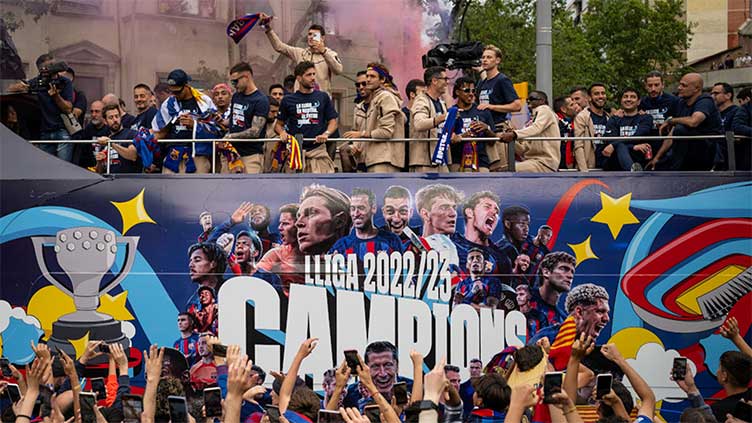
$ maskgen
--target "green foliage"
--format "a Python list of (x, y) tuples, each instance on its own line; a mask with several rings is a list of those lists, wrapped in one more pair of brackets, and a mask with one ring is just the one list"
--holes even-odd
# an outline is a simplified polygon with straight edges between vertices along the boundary
[[(678, 70), (684, 63), (684, 52), (689, 46), (691, 28), (685, 23), (682, 0), (656, 0), (649, 2), (642, 0), (591, 0), (579, 26), (575, 26), (573, 17), (565, 8), (566, 0), (553, 0), (553, 74), (554, 96), (566, 94), (573, 85), (587, 85), (595, 81), (603, 82), (613, 90), (629, 86), (641, 87), (644, 74), (654, 69), (665, 71)], [(465, 19), (465, 26), (469, 29), (471, 38), (499, 46), (504, 53), (502, 70), (516, 82), (527, 81), (534, 85), (535, 77), (535, 0), (472, 0)]]
[[(6, 0), (3, 2), (8, 5), (21, 7), (23, 11), (23, 15), (31, 16), (35, 23), (43, 16), (47, 14), (55, 4), (61, 0)], [(0, 17), (9, 32), (13, 32), (23, 27), (24, 23), (23, 17), (17, 15), (14, 12), (4, 8)]]

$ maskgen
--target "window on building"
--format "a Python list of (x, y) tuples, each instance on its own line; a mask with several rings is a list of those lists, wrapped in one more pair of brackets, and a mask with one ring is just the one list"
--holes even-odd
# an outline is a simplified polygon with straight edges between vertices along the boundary
[(186, 16), (212, 19), (216, 17), (216, 0), (159, 0), (158, 7), (160, 13), (165, 14), (179, 16)]

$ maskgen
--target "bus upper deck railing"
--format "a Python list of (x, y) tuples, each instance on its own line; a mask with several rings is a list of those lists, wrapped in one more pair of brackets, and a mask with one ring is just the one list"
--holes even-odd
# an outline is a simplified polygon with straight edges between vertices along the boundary
[[(736, 171), (735, 140), (749, 140), (750, 137), (737, 135), (729, 131), (722, 135), (676, 136), (650, 136), (628, 137), (624, 136), (614, 137), (531, 137), (507, 142), (508, 172), (515, 172), (515, 145), (517, 141), (531, 141), (535, 142), (558, 141), (620, 141), (624, 140), (633, 141), (659, 141), (667, 139), (696, 141), (713, 140), (725, 140), (728, 154), (729, 171)], [(161, 143), (193, 143), (198, 142), (205, 143), (212, 142), (212, 174), (216, 173), (217, 142), (248, 143), (256, 143), (279, 142), (281, 138), (260, 138), (258, 139), (178, 139), (160, 140)], [(434, 142), (436, 138), (409, 138), (387, 139), (361, 138), (328, 138), (326, 143), (377, 142)], [(29, 140), (33, 144), (52, 144), (65, 143), (88, 144), (94, 140)], [(480, 137), (478, 138), (464, 138), (463, 141), (474, 141), (484, 143), (501, 142), (498, 137)], [(109, 151), (111, 143), (127, 142), (127, 140), (111, 140), (106, 143)], [(107, 158), (106, 174), (110, 175), (110, 156), (108, 153)], [(315, 141), (315, 138), (306, 138), (301, 141)]]

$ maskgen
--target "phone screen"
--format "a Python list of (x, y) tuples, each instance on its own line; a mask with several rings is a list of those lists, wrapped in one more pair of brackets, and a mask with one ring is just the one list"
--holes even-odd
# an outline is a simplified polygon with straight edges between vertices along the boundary
[(168, 398), (170, 417), (172, 423), (188, 423), (188, 411), (186, 402), (185, 397), (173, 396), (169, 396)]
[(0, 366), (2, 370), (2, 376), (7, 378), (12, 376), (12, 372), (9, 365), (9, 360), (5, 358), (1, 358), (0, 361)]
[(672, 370), (672, 375), (675, 380), (682, 380), (685, 378), (687, 369), (687, 358), (683, 357), (674, 358)]
[(105, 399), (107, 396), (106, 390), (105, 383), (103, 378), (91, 378), (91, 388), (92, 392), (96, 393), (98, 399)]
[(318, 32), (314, 32), (312, 36), (313, 40), (317, 41), (321, 41), (321, 34)]
[(222, 415), (221, 390), (218, 386), (213, 388), (207, 388), (203, 390), (204, 400), (204, 404), (206, 412), (206, 417), (217, 417)]
[(736, 403), (732, 416), (743, 421), (747, 422), (752, 421), (752, 405), (751, 405), (741, 400)]
[(135, 395), (127, 394), (122, 396), (123, 404), (124, 423), (131, 423), (140, 422), (141, 416), (142, 411), (143, 413), (143, 400), (141, 396)]
[(7, 391), (11, 401), (14, 404), (19, 401), (20, 401), (21, 397), (19, 386), (16, 384), (8, 384), (7, 387)]
[(407, 391), (407, 386), (405, 382), (401, 382), (393, 384), (393, 393), (395, 400), (398, 405), (406, 404), (408, 402)]
[(360, 363), (357, 354), (357, 350), (348, 350), (344, 351), (346, 362), (348, 366), (351, 370), (351, 375), (357, 375), (357, 368)]
[(326, 410), (321, 409), (318, 413), (318, 423), (343, 423), (344, 420), (340, 413), (336, 411)]
[(612, 386), (613, 376), (610, 374), (597, 374), (596, 389), (596, 399), (602, 399), (606, 395), (610, 393)]
[(379, 423), (381, 422), (380, 415), (380, 410), (378, 405), (369, 405), (364, 408), (364, 413), (371, 423)]
[(563, 372), (553, 372), (551, 373), (546, 373), (544, 377), (544, 403), (554, 403), (552, 396), (557, 393), (561, 392), (561, 388), (563, 383)]
[(280, 416), (280, 412), (278, 407), (276, 406), (270, 405), (266, 407), (266, 413), (269, 418), (270, 422), (271, 423), (279, 423)]
[(94, 411), (94, 407), (96, 407), (96, 403), (95, 394), (91, 392), (83, 392), (79, 394), (79, 399), (81, 411), (81, 415), (83, 423), (96, 423), (96, 416)]

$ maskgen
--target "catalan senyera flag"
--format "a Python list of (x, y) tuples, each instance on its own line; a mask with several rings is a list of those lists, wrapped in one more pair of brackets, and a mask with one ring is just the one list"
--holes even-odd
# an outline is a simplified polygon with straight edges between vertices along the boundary
[(572, 345), (576, 338), (576, 324), (573, 317), (569, 316), (562, 324), (551, 346), (549, 358), (554, 367), (557, 371), (563, 371), (566, 369), (569, 358), (571, 354)]
[(288, 148), (290, 153), (289, 158), (289, 165), (290, 169), (295, 170), (303, 170), (302, 153), (298, 140), (292, 135), (288, 135)]

